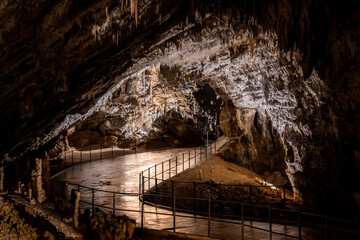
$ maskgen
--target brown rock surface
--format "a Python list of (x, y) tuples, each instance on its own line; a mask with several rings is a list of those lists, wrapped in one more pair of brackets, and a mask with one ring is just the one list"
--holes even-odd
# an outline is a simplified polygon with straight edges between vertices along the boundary
[(12, 204), (0, 197), (0, 239), (20, 239), (18, 240), (38, 239), (38, 236), (36, 232), (36, 229), (31, 226), (22, 219), (19, 214), (14, 208), (13, 204)]
[(96, 209), (95, 214), (91, 216), (90, 223), (88, 227), (86, 235), (87, 235), (88, 239), (93, 240), (103, 240), (108, 239), (121, 240), (125, 240), (132, 239), (135, 229), (136, 224), (134, 220), (132, 220), (125, 216), (115, 216), (111, 213), (106, 214), (98, 209)]

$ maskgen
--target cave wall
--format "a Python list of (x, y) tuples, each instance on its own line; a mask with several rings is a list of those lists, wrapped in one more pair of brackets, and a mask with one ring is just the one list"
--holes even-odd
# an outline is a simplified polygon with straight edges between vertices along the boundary
[(286, 164), (284, 160), (285, 154), (282, 141), (277, 131), (273, 127), (270, 119), (265, 112), (258, 109), (236, 109), (230, 101), (223, 109), (220, 115), (220, 127), (225, 135), (231, 137), (231, 141), (224, 146), (220, 153), (221, 157), (225, 160), (247, 168), (263, 176), (268, 177), (276, 172), (280, 172), (283, 177), (287, 178), (285, 170), (286, 170)]

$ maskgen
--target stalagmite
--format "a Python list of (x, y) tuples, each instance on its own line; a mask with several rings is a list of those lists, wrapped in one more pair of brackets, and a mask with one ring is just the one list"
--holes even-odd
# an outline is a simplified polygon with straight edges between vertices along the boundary
[(45, 191), (42, 187), (42, 160), (38, 158), (36, 158), (36, 182), (37, 196), (37, 200), (40, 204), (41, 203), (45, 200)]
[(28, 190), (28, 198), (31, 205), (35, 205), (36, 201), (33, 197), (32, 193), (32, 189), (30, 187)]
[(37, 171), (33, 170), (31, 172), (31, 187), (33, 190), (33, 195), (36, 196), (37, 196), (36, 180), (36, 172)]
[(15, 192), (15, 193), (22, 194), (22, 189), (21, 182), (18, 182), (18, 187), (16, 191)]
[(79, 227), (79, 210), (80, 204), (79, 206), (80, 202), (80, 194), (81, 196), (80, 192), (77, 192), (76, 196), (77, 196), (75, 201), (74, 212), (74, 227), (77, 228)]

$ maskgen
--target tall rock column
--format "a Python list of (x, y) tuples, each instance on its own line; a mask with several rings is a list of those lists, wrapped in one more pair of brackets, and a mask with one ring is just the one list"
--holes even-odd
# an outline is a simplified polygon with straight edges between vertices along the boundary
[(37, 196), (37, 200), (40, 204), (41, 203), (45, 200), (45, 191), (42, 187), (42, 160), (38, 158), (36, 158), (36, 170), (35, 168), (36, 176), (36, 182)]
[(77, 192), (76, 195), (76, 197), (74, 209), (74, 227), (77, 228), (79, 227), (79, 216), (80, 200), (80, 194), (81, 196), (80, 192)]

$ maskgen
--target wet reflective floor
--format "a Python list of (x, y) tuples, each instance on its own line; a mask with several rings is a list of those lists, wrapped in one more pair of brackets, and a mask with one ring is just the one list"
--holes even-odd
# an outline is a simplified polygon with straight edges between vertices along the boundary
[[(142, 206), (140, 201), (138, 195), (124, 194), (114, 194), (106, 191), (124, 192), (139, 194), (139, 173), (144, 170), (154, 165), (171, 158), (184, 152), (188, 152), (191, 148), (184, 148), (182, 149), (175, 149), (132, 154), (117, 157), (112, 159), (102, 160), (74, 166), (65, 170), (56, 176), (55, 179), (65, 181), (71, 183), (89, 187), (89, 188), (81, 188), (81, 200), (82, 198), (81, 208), (91, 208), (92, 200), (92, 188), (99, 190), (94, 192), (94, 205), (106, 212), (111, 211), (114, 208), (123, 210), (116, 210), (117, 215), (126, 215), (135, 220), (140, 227), (141, 217), (141, 213), (136, 211), (141, 211)], [(144, 227), (153, 229), (164, 230), (173, 230), (173, 215), (172, 211), (167, 210), (148, 205), (144, 205)], [(200, 235), (207, 235), (208, 231), (209, 223), (207, 219), (191, 218), (193, 215), (177, 212), (175, 220), (175, 229), (179, 232)], [(239, 220), (239, 224), (219, 222), (211, 220), (210, 225), (210, 236), (223, 239), (241, 239), (241, 226)], [(309, 228), (305, 226), (302, 229), (302, 239), (325, 239), (325, 229), (321, 226), (313, 226)], [(244, 234), (246, 239), (269, 239), (269, 233), (266, 231), (245, 227)], [(276, 232), (287, 234), (298, 237), (298, 227), (293, 225), (272, 224), (272, 230)], [(253, 222), (245, 221), (245, 224), (267, 229), (270, 225), (266, 222)], [(272, 234), (272, 239), (291, 239), (293, 238)]]

